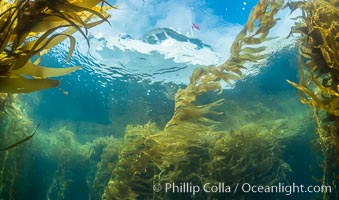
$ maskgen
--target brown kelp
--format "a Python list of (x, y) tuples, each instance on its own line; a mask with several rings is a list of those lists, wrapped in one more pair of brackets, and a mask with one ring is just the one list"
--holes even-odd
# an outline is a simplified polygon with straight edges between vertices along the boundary
[[(18, 104), (17, 100), (13, 94), (0, 94), (0, 101), (1, 102), (0, 109), (0, 121), (1, 125), (0, 130), (0, 143), (1, 147), (7, 147), (11, 145), (24, 138), (31, 136), (31, 131), (34, 127), (31, 121), (22, 110), (22, 106)], [(7, 199), (15, 199), (15, 191), (17, 187), (17, 182), (20, 182), (21, 178), (20, 171), (24, 168), (29, 157), (26, 149), (33, 146), (30, 139), (29, 141), (17, 146), (13, 148), (8, 151), (4, 151), (0, 152), (0, 196)]]
[[(124, 141), (118, 160), (103, 194), (102, 199), (162, 199), (189, 198), (192, 194), (188, 192), (173, 192), (164, 188), (166, 183), (188, 183), (202, 187), (206, 183), (218, 184), (222, 182), (234, 189), (236, 183), (241, 182), (268, 184), (274, 184), (285, 181), (291, 169), (287, 163), (282, 159), (282, 151), (281, 144), (277, 137), (285, 137), (281, 129), (275, 129), (273, 133), (257, 124), (250, 124), (232, 132), (214, 131), (212, 127), (185, 121), (181, 126), (173, 126), (160, 132), (152, 122), (143, 126), (127, 127)], [(209, 193), (199, 192), (194, 198), (207, 199), (232, 197), (237, 199), (245, 196), (241, 193)], [(164, 189), (157, 192), (152, 188), (159, 183)], [(254, 194), (246, 194), (247, 198)]]
[[(118, 156), (118, 150), (121, 144), (121, 140), (111, 137), (97, 137), (93, 142), (87, 143), (82, 143), (68, 127), (63, 126), (46, 130), (39, 129), (39, 134), (37, 134), (30, 140), (7, 151), (0, 152), (0, 197), (6, 199), (19, 199), (24, 198), (33, 193), (35, 198), (64, 199), (74, 198), (74, 192), (78, 193), (77, 197), (80, 199), (99, 199), (109, 179), (112, 169), (110, 166), (114, 166)], [(7, 146), (17, 140), (25, 137), (34, 126), (20, 105), (22, 105), (18, 99), (14, 98), (5, 99), (7, 104), (5, 112), (0, 106), (0, 113), (6, 112), (6, 114), (2, 119), (4, 123), (3, 129), (0, 133), (0, 146)], [(44, 163), (42, 168), (40, 163)]]
[[(199, 104), (201, 95), (211, 94), (215, 95), (214, 91), (222, 92), (221, 80), (228, 84), (242, 78), (246, 63), (254, 63), (268, 57), (263, 53), (265, 49), (264, 43), (273, 38), (268, 38), (269, 31), (277, 21), (275, 15), (282, 7), (283, 1), (261, 0), (253, 9), (247, 23), (232, 45), (231, 56), (222, 66), (198, 67), (193, 73), (187, 87), (178, 91), (175, 100), (175, 113), (163, 131), (151, 122), (144, 125), (127, 125), (123, 143), (111, 137), (105, 138), (98, 138), (90, 144), (83, 144), (77, 140), (75, 134), (66, 127), (56, 130), (50, 129), (51, 134), (37, 134), (33, 141), (38, 140), (34, 147), (26, 151), (17, 152), (26, 146), (21, 145), (14, 149), (16, 154), (7, 151), (0, 156), (2, 162), (0, 166), (0, 195), (12, 199), (16, 198), (15, 188), (20, 188), (14, 184), (19, 180), (18, 169), (35, 169), (21, 163), (22, 157), (31, 158), (23, 155), (28, 152), (36, 157), (42, 157), (52, 163), (48, 168), (35, 171), (42, 179), (45, 184), (43, 197), (65, 199), (72, 197), (72, 193), (84, 192), (88, 189), (88, 197), (94, 199), (100, 196), (104, 199), (176, 199), (180, 197), (184, 199), (194, 198), (187, 192), (156, 191), (153, 186), (160, 186), (165, 187), (165, 183), (189, 183), (201, 186), (206, 183), (217, 184), (221, 182), (234, 188), (234, 183), (245, 182), (252, 184), (272, 185), (286, 181), (287, 177), (291, 170), (289, 165), (282, 157), (286, 140), (294, 141), (296, 135), (300, 136), (306, 120), (296, 117), (277, 119), (271, 119), (273, 114), (263, 103), (258, 106), (259, 113), (266, 109), (269, 114), (264, 120), (246, 121), (245, 125), (235, 125), (229, 128), (227, 123), (219, 125), (216, 119), (210, 116), (231, 110), (227, 106), (223, 107), (222, 102), (230, 103), (229, 99), (219, 100), (214, 100), (210, 103)], [(199, 199), (242, 199), (251, 198), (254, 194), (232, 193), (206, 193), (202, 192), (193, 197)], [(0, 97), (0, 103), (7, 103), (2, 108), (7, 108), (8, 117), (13, 117), (21, 116), (21, 123), (25, 122), (23, 114), (14, 112), (9, 101), (3, 101)], [(31, 123), (23, 126), (14, 127), (12, 123), (4, 136), (10, 135), (9, 130), (21, 129), (15, 133), (25, 133), (33, 128)], [(319, 93), (306, 92), (306, 84), (292, 84), (306, 93), (305, 99), (309, 101), (307, 94), (312, 94), (319, 98)], [(334, 127), (325, 125), (322, 119), (316, 114), (321, 134), (325, 134), (324, 130)], [(299, 4), (286, 4), (293, 9), (307, 4), (303, 2)], [(240, 110), (235, 110), (231, 115), (238, 115)], [(90, 172), (87, 177), (78, 175), (79, 170), (81, 175)], [(58, 39), (51, 39), (47, 46)], [(257, 114), (252, 111), (247, 111), (249, 115)], [(73, 28), (67, 35), (79, 29)], [(245, 106), (240, 103), (236, 106), (244, 108)], [(54, 174), (50, 180), (47, 174)], [(298, 25), (293, 30), (298, 33)], [(5, 139), (0, 142), (10, 142)], [(221, 109), (216, 112), (215, 107)], [(333, 120), (333, 115), (328, 117)], [(328, 151), (325, 155), (331, 155)], [(303, 81), (307, 78), (302, 76)]]
[[(261, 116), (262, 120), (252, 122), (248, 120), (246, 126), (234, 126), (233, 130), (216, 132), (213, 127), (201, 125), (196, 123), (186, 122), (179, 126), (173, 126), (164, 131), (159, 130), (154, 123), (149, 123), (143, 126), (127, 126), (124, 140), (111, 137), (98, 137), (98, 130), (92, 130), (92, 139), (95, 134), (95, 140), (87, 139), (85, 143), (82, 136), (77, 135), (72, 131), (73, 127), (69, 125), (49, 128), (42, 127), (32, 140), (6, 152), (0, 152), (0, 158), (7, 161), (0, 163), (2, 186), (1, 198), (7, 198), (10, 192), (12, 199), (19, 199), (35, 190), (34, 197), (66, 199), (72, 198), (76, 195), (80, 199), (100, 199), (103, 193), (108, 199), (144, 198), (152, 198), (157, 199), (183, 197), (188, 194), (162, 193), (153, 193), (153, 184), (158, 183), (174, 182), (179, 183), (183, 181), (201, 185), (207, 182), (215, 183), (222, 182), (231, 185), (240, 179), (249, 181), (253, 178), (263, 184), (284, 181), (290, 172), (289, 165), (281, 158), (285, 150), (284, 145), (295, 138), (303, 137), (301, 124), (305, 124), (298, 114), (281, 120), (281, 114), (272, 115), (272, 111), (262, 105), (258, 112), (267, 112), (267, 117)], [(21, 109), (14, 111), (7, 107), (6, 120), (17, 119), (6, 135), (17, 132), (19, 138), (23, 138), (22, 133), (29, 133), (34, 128), (33, 124), (21, 124), (29, 119)], [(233, 116), (243, 119), (242, 112), (249, 110), (240, 103)], [(226, 198), (221, 194), (209, 194), (199, 193), (196, 197)], [(259, 97), (255, 103), (260, 102), (265, 98)], [(233, 198), (238, 198), (242, 194), (236, 193)], [(289, 108), (290, 103), (286, 103), (285, 107)], [(231, 103), (226, 99), (227, 104)]]
[(0, 149), (0, 151), (7, 151), (17, 146), (18, 145), (19, 145), (31, 139), (35, 134), (40, 125), (40, 122), (35, 128), (32, 134), (28, 136), (23, 139), (22, 139), (17, 142), (6, 147)]
[[(291, 33), (296, 33), (301, 35), (298, 43), (299, 53), (299, 72), (300, 78), (299, 85), (290, 81), (288, 82), (298, 89), (301, 102), (310, 105), (314, 108), (314, 117), (317, 124), (318, 143), (321, 147), (323, 158), (322, 162), (323, 176), (322, 184), (326, 185), (331, 184), (338, 187), (339, 147), (339, 55), (339, 0), (318, 0), (316, 1), (309, 1), (291, 2), (286, 5), (292, 10), (300, 9), (303, 15), (299, 17), (300, 21), (292, 28)], [(334, 199), (338, 198), (335, 193), (324, 195), (324, 199)]]
[(86, 39), (87, 29), (106, 21), (109, 16), (106, 11), (108, 6), (102, 6), (107, 2), (103, 0), (98, 0), (84, 1), (78, 0), (70, 1), (58, 0), (54, 1), (42, 0), (35, 1), (31, 0), (23, 0), (7, 1), (0, 1), (0, 92), (9, 93), (26, 93), (48, 88), (55, 87), (60, 83), (56, 80), (52, 80), (47, 78), (65, 75), (79, 69), (79, 66), (64, 68), (52, 68), (44, 67), (39, 65), (40, 57), (50, 49), (57, 45), (66, 39), (70, 39), (70, 47), (66, 61), (70, 59), (75, 46), (75, 38), (71, 35), (78, 30)]
[(109, 180), (113, 169), (116, 164), (118, 160), (119, 150), (121, 149), (123, 142), (121, 138), (115, 138), (111, 137), (100, 137), (95, 139), (90, 145), (90, 155), (89, 159), (90, 163), (90, 171), (88, 174), (86, 182), (87, 182), (89, 193), (89, 199), (100, 199)]
[(179, 124), (183, 121), (197, 121), (207, 123), (213, 122), (213, 121), (204, 117), (207, 114), (221, 114), (210, 109), (221, 104), (223, 100), (219, 100), (206, 105), (196, 105), (193, 103), (197, 100), (198, 96), (210, 91), (218, 91), (222, 93), (221, 80), (228, 84), (232, 84), (232, 81), (241, 79), (243, 74), (242, 70), (247, 68), (243, 64), (250, 63), (255, 63), (269, 56), (262, 53), (266, 48), (264, 45), (257, 46), (271, 39), (268, 35), (270, 29), (275, 25), (278, 19), (274, 15), (283, 7), (283, 0), (273, 1), (265, 0), (261, 0), (252, 10), (245, 26), (237, 36), (231, 47), (231, 56), (225, 63), (220, 66), (214, 66), (200, 67), (196, 68), (191, 76), (190, 81), (187, 87), (178, 91), (175, 97), (175, 112), (171, 120), (167, 123), (166, 127)]
[[(155, 184), (176, 183), (190, 182), (194, 185), (201, 185), (207, 182), (215, 183), (219, 182), (234, 183), (245, 173), (251, 173), (243, 180), (250, 182), (256, 179), (261, 180), (263, 184), (270, 184), (280, 181), (284, 181), (290, 167), (280, 158), (281, 151), (271, 134), (258, 132), (251, 128), (251, 135), (248, 131), (235, 130), (231, 132), (215, 131), (215, 121), (205, 115), (210, 114), (221, 114), (221, 112), (214, 111), (213, 108), (221, 105), (224, 100), (218, 100), (208, 104), (197, 105), (197, 100), (200, 95), (215, 91), (222, 92), (221, 80), (231, 85), (233, 81), (241, 79), (245, 63), (254, 63), (268, 57), (263, 52), (266, 47), (258, 46), (271, 39), (267, 37), (270, 29), (278, 22), (274, 15), (283, 7), (283, 1), (277, 1), (261, 0), (253, 9), (245, 26), (236, 38), (231, 48), (231, 56), (222, 66), (215, 66), (199, 67), (195, 69), (186, 88), (179, 90), (175, 97), (175, 112), (163, 131), (158, 130), (154, 123), (150, 123), (143, 126), (127, 127), (123, 146), (120, 152), (118, 161), (113, 171), (102, 198), (107, 199), (168, 199), (181, 197), (189, 199), (190, 194), (184, 194), (161, 191), (157, 192), (152, 189)], [(198, 198), (207, 198), (224, 197), (214, 194), (200, 193)], [(236, 168), (230, 175), (230, 169), (222, 166), (236, 166), (236, 162), (240, 162), (242, 167)], [(254, 164), (262, 162), (254, 176), (250, 171)], [(233, 194), (235, 198), (240, 198), (242, 194)], [(262, 146), (257, 144), (262, 142)]]

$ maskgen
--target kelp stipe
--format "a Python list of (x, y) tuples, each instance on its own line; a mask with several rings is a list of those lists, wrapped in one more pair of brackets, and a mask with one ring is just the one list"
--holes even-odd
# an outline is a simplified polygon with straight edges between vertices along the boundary
[(0, 153), (2, 151), (7, 151), (27, 141), (31, 139), (36, 133), (36, 132), (38, 129), (40, 125), (40, 123), (34, 128), (36, 129), (34, 129), (32, 134), (22, 139), (17, 142), (6, 147), (0, 149)]
[[(321, 152), (323, 156), (321, 165), (323, 172), (322, 185), (332, 185), (334, 189), (339, 187), (339, 127), (339, 33), (339, 0), (318, 0), (316, 1), (309, 1), (291, 2), (286, 5), (293, 11), (299, 9), (304, 13), (300, 17), (301, 21), (292, 28), (291, 33), (296, 33), (301, 34), (298, 44), (299, 50), (299, 68), (300, 80), (299, 84), (287, 81), (299, 90), (300, 101), (305, 104), (311, 105), (314, 109), (314, 117), (317, 124), (318, 144), (321, 148)], [(338, 199), (338, 194), (334, 192), (330, 193), (324, 193), (323, 199)]]
[[(78, 31), (86, 38), (87, 29), (106, 21), (109, 16), (106, 11), (108, 8), (102, 5), (107, 2), (103, 0), (83, 1), (63, 1), (59, 0), (53, 1), (40, 1), (25, 0), (21, 1), (17, 0), (14, 1), (0, 1), (0, 92), (7, 93), (26, 93), (48, 88), (55, 87), (59, 84), (59, 81), (47, 78), (66, 75), (80, 68), (79, 66), (64, 68), (50, 68), (39, 66), (40, 57), (54, 47), (66, 39), (70, 39), (70, 47), (66, 62), (70, 59), (75, 46), (75, 39), (72, 34)], [(37, 55), (37, 59), (33, 62), (31, 58)], [(101, 6), (97, 6), (100, 2)]]

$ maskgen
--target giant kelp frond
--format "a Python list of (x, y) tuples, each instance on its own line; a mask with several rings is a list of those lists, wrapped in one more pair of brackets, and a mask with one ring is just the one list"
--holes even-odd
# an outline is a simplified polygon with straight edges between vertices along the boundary
[(305, 12), (305, 16), (302, 17), (303, 20), (292, 29), (292, 33), (301, 33), (299, 52), (300, 80), (299, 84), (290, 83), (294, 86), (298, 88), (300, 92), (299, 94), (302, 98), (304, 103), (309, 104), (315, 107), (323, 109), (328, 113), (339, 117), (339, 108), (338, 104), (339, 98), (339, 43), (338, 39), (339, 23), (339, 8), (335, 6), (339, 1), (313, 1), (308, 3), (296, 4)]
[[(299, 69), (300, 79), (299, 84), (288, 81), (290, 84), (298, 89), (301, 102), (310, 105), (315, 109), (314, 116), (318, 126), (317, 131), (319, 138), (318, 142), (322, 149), (323, 160), (322, 167), (324, 173), (322, 183), (327, 184), (331, 183), (335, 186), (338, 186), (339, 148), (339, 55), (339, 0), (318, 0), (316, 1), (306, 1), (289, 3), (288, 5), (292, 11), (298, 9), (302, 10), (303, 14), (300, 18), (302, 20), (292, 28), (291, 33), (297, 33), (301, 35), (299, 42)], [(324, 194), (324, 199), (334, 199), (339, 198), (334, 194)], [(319, 110), (326, 112), (327, 116), (325, 118)]]
[(214, 102), (208, 105), (195, 105), (194, 103), (199, 95), (203, 94), (209, 91), (217, 91), (222, 92), (220, 80), (222, 80), (227, 84), (231, 85), (233, 81), (241, 79), (243, 74), (242, 70), (247, 68), (243, 65), (250, 62), (254, 63), (267, 57), (268, 56), (262, 53), (266, 48), (263, 44), (266, 41), (272, 39), (267, 37), (270, 29), (275, 25), (278, 19), (274, 15), (283, 7), (283, 0), (274, 1), (272, 0), (261, 0), (253, 9), (245, 26), (241, 32), (237, 36), (231, 47), (231, 56), (224, 64), (217, 66), (200, 67), (196, 68), (191, 76), (188, 86), (184, 89), (179, 89), (175, 97), (175, 112), (171, 120), (167, 123), (166, 127), (179, 124), (184, 121), (214, 122), (210, 120), (208, 120), (203, 116), (210, 113), (222, 114), (209, 109), (219, 105), (221, 101)]
[[(0, 37), (0, 92), (14, 93), (29, 92), (57, 86), (59, 81), (50, 80), (45, 78), (60, 76), (70, 73), (78, 69), (78, 66), (64, 69), (60, 68), (47, 68), (39, 65), (39, 57), (46, 53), (46, 52), (66, 39), (70, 39), (70, 47), (66, 61), (68, 62), (75, 47), (75, 38), (71, 35), (78, 31), (87, 39), (87, 29), (106, 21), (109, 16), (106, 11), (109, 7), (103, 5), (107, 2), (103, 0), (92, 0), (88, 1), (76, 0), (35, 0), (23, 0), (19, 1), (17, 0), (13, 2), (9, 1), (0, 1), (0, 28), (1, 32)], [(32, 63), (31, 58), (38, 55), (36, 62)]]
[[(264, 128), (255, 123), (250, 124), (230, 133), (213, 131), (213, 127), (185, 121), (178, 126), (172, 126), (163, 131), (159, 131), (153, 123), (149, 123), (143, 126), (127, 126), (125, 139), (119, 154), (119, 158), (117, 162), (103, 194), (102, 199), (184, 199), (187, 194), (168, 191), (153, 192), (153, 185), (158, 184), (164, 187), (166, 183), (190, 183), (194, 185), (202, 185), (206, 183), (217, 183), (222, 182), (234, 188), (237, 181), (249, 183), (255, 181), (264, 185), (286, 181), (286, 177), (290, 171), (289, 165), (281, 158), (282, 152), (280, 141), (276, 136), (282, 131), (281, 127), (275, 127), (274, 131)], [(225, 199), (226, 194), (200, 193), (194, 195), (198, 199)], [(238, 199), (244, 198), (243, 194), (227, 194), (227, 198)], [(269, 126), (277, 126), (271, 122)], [(274, 135), (268, 132), (273, 131)]]
[[(236, 186), (237, 181), (242, 182), (249, 182), (247, 181), (252, 180), (259, 184), (266, 184), (268, 183), (272, 185), (279, 180), (283, 181), (287, 179), (286, 174), (291, 171), (290, 166), (280, 158), (282, 149), (275, 137), (268, 133), (264, 128), (258, 130), (257, 125), (252, 124), (248, 124), (230, 135), (226, 135), (216, 141), (214, 147), (210, 150), (211, 160), (208, 165), (209, 172), (212, 180), (225, 182), (225, 177), (228, 177), (228, 184), (234, 187)], [(274, 179), (272, 176), (272, 171), (276, 175)], [(255, 128), (258, 132), (253, 131)], [(279, 135), (276, 131), (274, 134)]]

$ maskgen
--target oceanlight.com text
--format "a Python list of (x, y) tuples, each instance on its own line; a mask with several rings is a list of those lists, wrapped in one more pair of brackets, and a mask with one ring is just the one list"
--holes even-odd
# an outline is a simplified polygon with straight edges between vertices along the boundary
[(311, 186), (306, 186), (302, 184), (295, 184), (294, 182), (290, 185), (286, 185), (282, 183), (280, 183), (276, 185), (269, 186), (257, 185), (253, 185), (246, 183), (242, 184), (241, 189), (242, 192), (247, 193), (283, 193), (286, 195), (290, 195), (296, 193), (331, 193), (332, 191), (332, 187), (330, 186), (323, 186), (315, 185), (317, 186), (309, 185)]
[(153, 187), (153, 191), (158, 192), (164, 190), (165, 193), (189, 193), (195, 195), (202, 192), (205, 193), (235, 193), (239, 192), (246, 193), (279, 193), (287, 195), (292, 195), (295, 193), (332, 193), (332, 187), (328, 186), (312, 185), (306, 186), (302, 184), (294, 184), (296, 183), (289, 184), (279, 183), (275, 185), (258, 185), (246, 183), (238, 183), (231, 186), (221, 182), (217, 183), (206, 183), (202, 185), (198, 185), (188, 182), (178, 183), (170, 182), (172, 183), (156, 184)]

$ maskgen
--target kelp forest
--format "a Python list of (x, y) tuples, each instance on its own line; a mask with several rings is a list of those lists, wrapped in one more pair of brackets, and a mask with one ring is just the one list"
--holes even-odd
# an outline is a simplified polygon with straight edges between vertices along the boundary
[[(63, 62), (68, 63), (76, 46), (75, 32), (87, 40), (89, 49), (88, 29), (108, 22), (108, 18), (114, 18), (114, 12), (119, 9), (119, 5), (113, 5), (103, 0), (12, 0), (0, 0), (0, 193), (0, 199), (201, 199), (320, 199), (327, 200), (338, 199), (339, 173), (339, 0), (312, 0), (304, 1), (260, 0), (252, 10), (245, 25), (230, 46), (230, 57), (221, 65), (195, 67), (187, 85), (178, 87), (173, 103), (174, 110), (166, 116), (168, 120), (163, 125), (153, 121), (143, 124), (127, 124), (123, 135), (114, 135), (114, 128), (107, 134), (94, 132), (90, 140), (80, 138), (68, 125), (43, 129), (43, 121), (36, 121), (29, 116), (29, 106), (20, 99), (21, 94), (56, 88), (60, 91), (58, 78), (80, 70), (81, 66), (62, 68), (58, 66), (40, 66), (41, 58), (64, 41), (69, 43), (67, 57)], [(233, 98), (231, 90), (224, 89), (225, 84), (231, 86), (245, 80), (244, 72), (248, 65), (255, 65), (263, 59), (273, 63), (275, 58), (265, 53), (268, 43), (276, 39), (268, 34), (280, 21), (276, 13), (286, 9), (290, 12), (300, 12), (288, 37), (295, 37), (296, 41), (292, 55), (298, 61), (293, 63), (298, 70), (298, 82), (286, 80), (294, 93), (282, 92), (278, 95), (263, 93), (252, 95), (250, 86), (243, 86), (239, 92), (248, 95), (241, 99)], [(269, 194), (233, 192), (238, 183), (268, 186), (282, 184), (302, 183), (331, 186), (332, 192), (303, 194), (299, 193), (290, 195), (278, 192)], [(222, 183), (232, 188), (232, 192), (175, 192), (165, 190), (166, 183), (188, 183), (201, 186), (207, 183), (214, 185)], [(307, 170), (303, 176), (296, 163), (301, 159), (309, 160), (304, 166)]]

